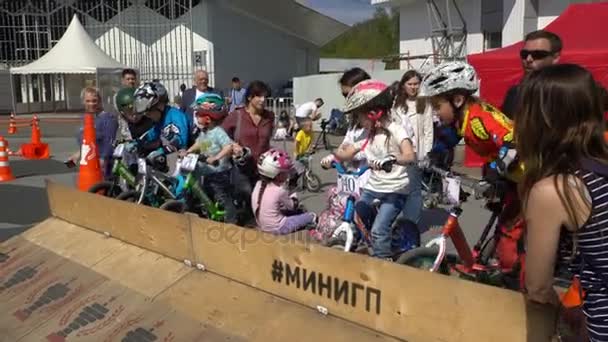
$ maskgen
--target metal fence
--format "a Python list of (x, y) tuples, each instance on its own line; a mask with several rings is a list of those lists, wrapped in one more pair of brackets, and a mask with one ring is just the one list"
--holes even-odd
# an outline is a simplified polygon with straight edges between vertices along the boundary
[[(194, 51), (193, 15), (192, 10), (195, 6), (202, 5), (202, 0), (0, 0), (0, 69), (27, 64), (41, 57), (56, 44), (67, 28), (73, 16), (76, 15), (99, 47), (119, 62), (139, 71), (141, 80), (158, 79), (165, 83), (172, 96), (178, 93), (180, 84), (190, 85), (192, 81), (192, 72), (194, 68), (210, 69), (209, 53), (204, 50)], [(52, 84), (63, 84), (64, 80), (53, 80), (49, 77), (33, 76), (14, 77), (14, 89), (26, 89), (15, 96), (18, 102), (36, 102), (48, 100)], [(63, 100), (63, 91), (56, 91), (55, 100)], [(212, 72), (209, 77), (213, 80)]]
[(266, 108), (274, 113), (276, 118), (285, 110), (292, 118), (295, 113), (295, 108), (293, 104), (293, 98), (281, 97), (276, 98), (266, 98)]

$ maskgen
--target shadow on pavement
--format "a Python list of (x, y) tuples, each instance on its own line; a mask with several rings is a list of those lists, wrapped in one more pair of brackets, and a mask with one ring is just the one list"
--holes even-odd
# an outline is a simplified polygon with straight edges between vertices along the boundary
[(10, 166), (15, 177), (20, 178), (41, 175), (47, 175), (71, 173), (75, 173), (76, 168), (70, 169), (62, 162), (51, 159), (47, 159), (43, 160), (18, 160), (10, 162)]
[(22, 227), (0, 229), (0, 242), (14, 235), (18, 234), (29, 228), (33, 225), (47, 218), (50, 214), (45, 188), (8, 184), (0, 186), (0, 222)]

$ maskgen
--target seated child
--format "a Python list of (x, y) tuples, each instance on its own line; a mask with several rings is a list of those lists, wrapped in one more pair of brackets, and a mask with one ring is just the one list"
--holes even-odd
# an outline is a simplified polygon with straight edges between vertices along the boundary
[(224, 100), (218, 95), (211, 93), (207, 93), (201, 96), (205, 99), (197, 99), (197, 102), (202, 104), (195, 111), (196, 119), (201, 128), (200, 132), (196, 140), (195, 144), (186, 151), (182, 150), (179, 154), (183, 157), (189, 153), (199, 153), (206, 156), (205, 165), (198, 170), (205, 178), (204, 183), (205, 190), (214, 194), (214, 198), (222, 204), (225, 212), (225, 222), (236, 224), (237, 220), (237, 211), (232, 196), (231, 173), (232, 164), (230, 159), (232, 154), (232, 146), (233, 142), (219, 124), (226, 114), (224, 104)]
[(253, 191), (251, 201), (258, 227), (262, 231), (280, 235), (284, 234), (288, 234), (301, 229), (316, 221), (316, 215), (310, 212), (298, 213), (294, 213), (298, 205), (295, 194), (290, 196), (286, 186), (287, 181), (293, 165), (292, 161), (287, 152), (276, 149), (271, 149), (260, 156), (257, 167), (261, 180), (257, 182)]

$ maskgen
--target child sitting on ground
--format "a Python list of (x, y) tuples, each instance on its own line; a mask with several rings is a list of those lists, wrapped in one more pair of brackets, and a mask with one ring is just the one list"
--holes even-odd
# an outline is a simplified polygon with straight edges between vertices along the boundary
[(232, 146), (233, 142), (219, 124), (226, 114), (224, 100), (218, 95), (211, 93), (207, 93), (200, 96), (196, 101), (198, 105), (195, 111), (196, 120), (201, 129), (194, 145), (190, 147), (187, 151), (181, 150), (179, 155), (183, 157), (189, 153), (199, 153), (207, 157), (204, 166), (196, 171), (205, 177), (204, 186), (206, 191), (214, 194), (214, 198), (222, 204), (225, 212), (225, 222), (236, 224), (237, 220), (236, 208), (233, 201), (231, 179), (231, 172), (232, 164), (230, 160), (232, 153)]
[(316, 214), (308, 212), (297, 212), (298, 202), (294, 194), (290, 196), (286, 187), (286, 183), (293, 166), (292, 161), (287, 152), (276, 149), (271, 149), (260, 156), (257, 167), (261, 180), (257, 182), (253, 191), (251, 203), (259, 229), (265, 232), (279, 235), (288, 234), (301, 229), (316, 221)]

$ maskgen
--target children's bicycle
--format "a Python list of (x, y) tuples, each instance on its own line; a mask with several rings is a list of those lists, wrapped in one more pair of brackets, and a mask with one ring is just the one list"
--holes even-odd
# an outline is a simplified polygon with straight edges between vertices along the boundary
[[(357, 179), (355, 179), (366, 171), (361, 169), (358, 173), (347, 172), (343, 166), (337, 163), (333, 162), (332, 167), (336, 168), (340, 176), (339, 184), (347, 189), (351, 194), (348, 199), (347, 208), (344, 214), (343, 223), (334, 232), (331, 238), (323, 244), (328, 247), (340, 249), (346, 252), (355, 252), (372, 254), (371, 232), (358, 220), (355, 211), (356, 197), (353, 195), (359, 192)], [(397, 225), (393, 226), (392, 231), (393, 237), (392, 250), (393, 260), (395, 260), (404, 253), (418, 246), (420, 239), (420, 234), (417, 228), (407, 225)], [(388, 160), (380, 166), (385, 172), (390, 172), (395, 162), (394, 160)], [(373, 205), (376, 212), (380, 203), (380, 201), (375, 201)]]
[[(320, 191), (322, 186), (320, 177), (313, 172), (312, 167), (312, 155), (315, 152), (311, 152), (299, 157), (297, 161), (300, 163), (304, 170), (297, 170), (298, 176), (298, 182), (301, 182), (301, 188), (315, 193)], [(299, 184), (293, 184), (297, 186)]]
[(103, 195), (103, 196), (115, 198), (124, 192), (134, 189), (137, 183), (136, 181), (136, 177), (129, 166), (131, 160), (136, 160), (136, 157), (126, 147), (129, 143), (125, 142), (117, 145), (114, 149), (113, 154), (112, 177), (108, 180), (101, 181), (93, 185), (89, 188), (88, 192)]
[[(182, 213), (186, 211), (194, 213), (202, 217), (221, 222), (224, 221), (225, 212), (219, 203), (212, 200), (205, 192), (199, 179), (201, 178), (195, 173), (196, 169), (202, 167), (205, 162), (207, 157), (191, 153), (182, 158), (178, 163), (178, 171), (175, 177), (177, 183), (175, 189), (175, 199), (169, 199), (159, 207), (166, 210)], [(218, 161), (212, 165), (219, 165)]]
[[(498, 218), (502, 211), (505, 183), (498, 181), (492, 184), (430, 166), (431, 171), (438, 173), (447, 184), (448, 197), (452, 203), (448, 217), (442, 228), (441, 234), (430, 241), (424, 246), (406, 252), (399, 257), (397, 263), (448, 275), (456, 275), (462, 278), (494, 286), (509, 288), (517, 288), (519, 280), (513, 277), (517, 272), (503, 270), (494, 257)], [(492, 214), (479, 239), (471, 250), (458, 220), (462, 212), (461, 205), (471, 194), (461, 191), (461, 185), (473, 190), (477, 199), (486, 198), (485, 208), (490, 210)], [(452, 240), (458, 255), (451, 255), (447, 253), (447, 247), (448, 240)], [(489, 234), (493, 229), (495, 234)]]

